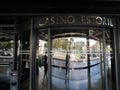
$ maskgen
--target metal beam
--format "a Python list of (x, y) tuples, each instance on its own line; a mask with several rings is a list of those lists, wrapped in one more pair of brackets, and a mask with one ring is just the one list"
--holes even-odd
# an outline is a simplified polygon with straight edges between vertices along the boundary
[(5, 27), (15, 27), (15, 25), (13, 24), (0, 24), (0, 28)]
[(119, 21), (120, 19), (118, 19), (117, 22), (118, 28), (117, 26), (116, 31), (114, 28), (113, 32), (114, 30), (113, 34), (114, 32), (114, 43), (115, 49), (114, 47), (115, 51), (115, 55), (114, 53), (115, 57), (115, 63), (116, 77), (116, 90), (120, 90), (120, 59), (119, 61), (120, 57), (120, 30), (119, 32), (120, 26), (119, 27), (120, 22)]
[(30, 26), (31, 30), (30, 28), (30, 81), (29, 90), (36, 90), (36, 31), (34, 31), (34, 18), (31, 18), (30, 23), (31, 23)]
[(105, 90), (108, 90), (108, 84), (107, 71), (107, 67), (109, 66), (107, 66), (106, 53), (106, 48), (105, 50), (106, 46), (106, 42), (105, 37), (106, 39), (105, 34), (105, 29), (103, 29), (103, 53), (104, 65), (104, 80), (105, 86)]
[(13, 70), (17, 70), (17, 50), (18, 42), (17, 44), (18, 39), (17, 38), (17, 34), (15, 34), (14, 37), (14, 55), (13, 66)]
[(52, 90), (52, 69), (51, 65), (52, 67), (51, 63), (52, 65), (51, 61), (52, 57), (51, 56), (52, 51), (51, 53), (52, 49), (52, 41), (50, 28), (48, 28), (48, 90)]
[[(18, 42), (17, 33), (15, 33), (14, 36), (14, 55), (13, 66), (13, 70), (17, 70), (17, 51), (18, 44), (17, 40)], [(16, 20), (15, 18), (14, 26), (16, 26)], [(16, 27), (14, 27), (14, 30), (16, 30)]]

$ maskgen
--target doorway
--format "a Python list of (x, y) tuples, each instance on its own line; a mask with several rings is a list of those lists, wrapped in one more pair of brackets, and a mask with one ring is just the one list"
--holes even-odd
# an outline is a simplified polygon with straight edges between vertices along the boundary
[[(114, 43), (113, 45), (114, 39), (113, 30), (110, 29), (93, 27), (94, 28), (88, 27), (58, 27), (54, 28), (50, 27), (52, 28), (42, 28), (37, 30), (38, 36), (37, 54), (39, 57), (38, 73), (37, 78), (38, 83), (37, 88), (44, 90), (114, 90), (115, 88), (115, 66), (114, 47)], [(44, 64), (44, 55), (47, 54), (47, 59), (48, 67), (47, 74), (44, 78), (45, 71)], [(66, 65), (66, 53), (70, 56), (69, 60), (68, 65)], [(112, 87), (107, 87), (110, 86)]]

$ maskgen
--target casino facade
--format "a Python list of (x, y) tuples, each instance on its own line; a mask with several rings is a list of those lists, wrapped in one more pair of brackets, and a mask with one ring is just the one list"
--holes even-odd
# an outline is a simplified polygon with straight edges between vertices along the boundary
[[(99, 2), (95, 1), (97, 2), (92, 2), (88, 3), (84, 2), (78, 3), (68, 3), (67, 7), (65, 2), (64, 4), (58, 3), (48, 3), (34, 4), (28, 3), (27, 8), (25, 3), (22, 8), (19, 4), (15, 4), (19, 6), (10, 5), (6, 8), (2, 7), (5, 9), (0, 8), (1, 12), (0, 17), (0, 43), (9, 42), (13, 42), (10, 48), (14, 51), (12, 56), (1, 56), (1, 60), (0, 67), (2, 68), (6, 68), (6, 70), (1, 69), (1, 73), (10, 71), (9, 73), (5, 73), (6, 78), (1, 81), (2, 83), (0, 88), (8, 87), (7, 90), (50, 90), (120, 90), (120, 63), (119, 59), (120, 51), (120, 8), (116, 2), (112, 3), (113, 7), (109, 1), (103, 2)], [(47, 75), (45, 76), (44, 60), (44, 56), (47, 51)], [(66, 54), (69, 54), (70, 58), (69, 60), (69, 64), (66, 64)], [(71, 7), (72, 4), (75, 7)], [(3, 48), (0, 49), (3, 50)]]

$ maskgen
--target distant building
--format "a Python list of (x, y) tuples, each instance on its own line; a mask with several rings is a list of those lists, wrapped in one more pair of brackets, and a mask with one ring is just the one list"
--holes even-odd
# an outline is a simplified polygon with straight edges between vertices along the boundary
[(81, 42), (76, 42), (75, 45), (78, 46), (82, 47), (85, 46), (85, 42), (83, 41), (79, 41)]

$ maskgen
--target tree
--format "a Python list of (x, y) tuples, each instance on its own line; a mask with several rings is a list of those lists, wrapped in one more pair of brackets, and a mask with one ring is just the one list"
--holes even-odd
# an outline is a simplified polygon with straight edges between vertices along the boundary
[(59, 48), (60, 46), (60, 39), (54, 39), (53, 42), (53, 48)]
[(68, 48), (68, 39), (64, 39), (61, 38), (53, 40), (53, 48), (57, 48), (66, 49)]
[(9, 48), (11, 48), (11, 43), (7, 41), (3, 41), (5, 42), (0, 42), (0, 49)]
[(68, 45), (68, 40), (66, 39), (65, 38), (62, 42), (62, 49), (67, 49)]
[(48, 43), (47, 41), (44, 45), (44, 48), (47, 48), (48, 47)]

